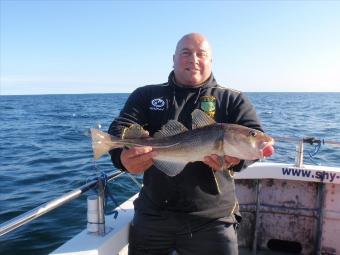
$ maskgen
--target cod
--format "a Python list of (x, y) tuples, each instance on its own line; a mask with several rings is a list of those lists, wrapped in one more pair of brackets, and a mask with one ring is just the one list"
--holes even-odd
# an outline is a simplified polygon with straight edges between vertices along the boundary
[(92, 146), (94, 155), (96, 160), (106, 153), (115, 148), (139, 146), (151, 146), (156, 155), (153, 159), (156, 167), (169, 176), (175, 176), (180, 173), (189, 162), (203, 161), (205, 156), (215, 154), (222, 157), (226, 155), (245, 160), (255, 160), (271, 156), (274, 151), (273, 145), (274, 139), (260, 131), (236, 124), (217, 123), (210, 117), (201, 110), (197, 109), (192, 112), (192, 129), (188, 130), (184, 125), (175, 120), (170, 120), (157, 132), (151, 137), (145, 137), (149, 134), (139, 124), (133, 124), (122, 131), (122, 137), (116, 137), (96, 129), (91, 129)]

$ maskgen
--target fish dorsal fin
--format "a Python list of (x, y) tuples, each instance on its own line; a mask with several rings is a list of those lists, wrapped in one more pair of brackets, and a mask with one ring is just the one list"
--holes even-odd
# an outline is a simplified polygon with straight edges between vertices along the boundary
[(172, 177), (175, 176), (181, 172), (184, 168), (186, 164), (187, 163), (179, 162), (171, 162), (159, 160), (154, 160), (154, 165), (160, 170), (167, 175)]
[(214, 119), (209, 116), (204, 112), (198, 109), (195, 109), (192, 113), (192, 129), (194, 129), (206, 126), (211, 125), (216, 123)]
[(155, 133), (154, 136), (156, 138), (165, 137), (175, 135), (189, 130), (184, 126), (184, 125), (179, 122), (175, 120), (169, 120), (162, 128), (162, 129)]
[(144, 130), (143, 127), (138, 124), (133, 124), (128, 127), (124, 128), (121, 137), (121, 139), (131, 139), (135, 138), (148, 137), (149, 135), (148, 131)]

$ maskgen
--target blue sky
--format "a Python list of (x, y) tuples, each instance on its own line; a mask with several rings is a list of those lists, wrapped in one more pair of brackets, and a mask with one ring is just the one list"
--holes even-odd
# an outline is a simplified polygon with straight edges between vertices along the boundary
[(40, 94), (132, 92), (137, 86), (164, 82), (172, 68), (172, 56), (177, 42), (182, 35), (191, 32), (199, 32), (207, 36), (213, 48), (213, 72), (218, 82), (222, 85), (244, 91), (315, 91), (340, 92), (340, 1), (161, 1), (133, 1), (49, 0), (32, 1), (0, 0), (1, 7), (0, 54), (1, 94)]

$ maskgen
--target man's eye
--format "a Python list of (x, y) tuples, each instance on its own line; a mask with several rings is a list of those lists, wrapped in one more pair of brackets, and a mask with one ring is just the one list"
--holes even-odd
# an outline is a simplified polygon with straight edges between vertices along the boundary
[(190, 52), (182, 52), (182, 56), (186, 57), (190, 56)]
[(196, 55), (199, 57), (207, 57), (207, 53), (205, 52), (201, 52)]

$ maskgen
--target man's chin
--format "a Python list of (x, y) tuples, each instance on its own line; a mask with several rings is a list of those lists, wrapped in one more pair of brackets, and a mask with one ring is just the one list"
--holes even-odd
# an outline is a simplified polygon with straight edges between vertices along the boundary
[(191, 77), (191, 78), (187, 80), (187, 84), (191, 86), (196, 86), (201, 85), (204, 81), (200, 78), (202, 77)]

